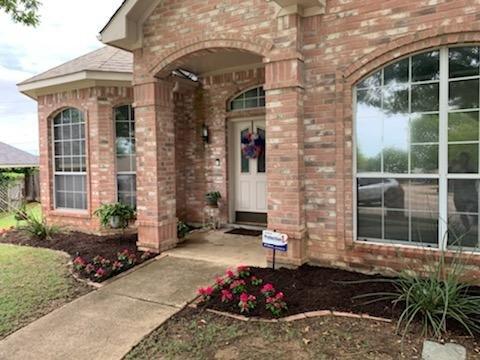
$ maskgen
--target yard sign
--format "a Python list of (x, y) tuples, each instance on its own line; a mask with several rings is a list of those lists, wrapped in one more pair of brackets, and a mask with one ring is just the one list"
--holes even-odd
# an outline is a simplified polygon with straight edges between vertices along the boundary
[(286, 252), (288, 249), (288, 235), (280, 233), (274, 231), (264, 230), (262, 237), (262, 244), (264, 248), (273, 249), (273, 261), (272, 263), (274, 271), (275, 269), (275, 259), (276, 251)]

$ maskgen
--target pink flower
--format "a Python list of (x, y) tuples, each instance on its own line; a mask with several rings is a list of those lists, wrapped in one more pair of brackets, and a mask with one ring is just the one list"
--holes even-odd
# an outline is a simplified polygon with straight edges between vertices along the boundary
[(226, 273), (227, 278), (231, 279), (235, 278), (235, 273), (231, 270), (227, 270)]
[(240, 296), (240, 300), (238, 304), (239, 307), (241, 312), (249, 312), (250, 310), (255, 308), (256, 304), (256, 297), (252, 295), (248, 295), (247, 293), (242, 293)]
[(221, 293), (221, 301), (225, 303), (233, 300), (233, 294), (228, 290), (222, 290)]
[(237, 268), (237, 272), (239, 276), (239, 277), (244, 278), (248, 277), (250, 274), (250, 268), (244, 265), (239, 265)]
[(240, 280), (236, 280), (231, 283), (230, 288), (233, 292), (235, 294), (239, 294), (245, 291), (246, 289), (246, 283), (244, 280), (238, 279)]
[(217, 286), (221, 288), (225, 285), (224, 280), (222, 277), (217, 277), (215, 281)]
[(79, 271), (85, 268), (87, 264), (87, 262), (81, 257), (79, 256), (75, 258), (73, 262), (74, 268), (78, 271)]
[(243, 302), (247, 302), (248, 300), (248, 294), (246, 293), (242, 293), (240, 296), (240, 301)]
[(275, 293), (275, 289), (273, 285), (269, 283), (267, 284), (266, 284), (262, 287), (261, 292), (264, 296), (269, 297)]
[(115, 261), (112, 266), (112, 268), (114, 271), (119, 270), (123, 267), (123, 263), (119, 261)]
[(101, 278), (105, 276), (106, 274), (106, 273), (105, 269), (101, 268), (100, 268), (96, 271), (95, 276), (97, 278)]
[(95, 266), (93, 264), (89, 263), (90, 264), (87, 264), (85, 268), (85, 272), (88, 274), (91, 274), (94, 270), (95, 272)]
[(212, 287), (208, 286), (208, 287), (198, 289), (198, 294), (202, 296), (205, 299), (207, 299), (213, 294), (214, 290)]

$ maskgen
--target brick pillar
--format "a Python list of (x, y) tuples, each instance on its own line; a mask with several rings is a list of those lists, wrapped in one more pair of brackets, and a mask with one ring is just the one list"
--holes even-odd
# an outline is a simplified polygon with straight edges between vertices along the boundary
[(266, 63), (266, 97), (267, 149), (268, 213), (268, 229), (289, 234), (289, 248), (288, 253), (279, 255), (279, 262), (295, 266), (303, 264), (306, 260), (306, 236), (304, 166), (303, 81), (303, 61), (301, 55), (297, 50), (300, 45), (300, 32), (299, 28), (301, 20), (296, 14), (278, 18), (278, 39), (282, 39)]
[(173, 84), (167, 81), (155, 79), (149, 82), (135, 85), (134, 91), (135, 103), (137, 151), (137, 177), (138, 245), (139, 249), (158, 252), (172, 248), (177, 244), (176, 220), (176, 199), (175, 158), (175, 144), (173, 90)]

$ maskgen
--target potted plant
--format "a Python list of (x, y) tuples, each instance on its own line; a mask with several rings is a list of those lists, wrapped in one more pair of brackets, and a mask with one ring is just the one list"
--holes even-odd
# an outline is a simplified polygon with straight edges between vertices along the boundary
[(206, 198), (207, 204), (208, 205), (212, 207), (218, 207), (218, 202), (220, 198), (221, 200), (221, 196), (220, 192), (216, 191), (217, 192), (209, 192), (206, 194)]
[(93, 213), (99, 218), (102, 226), (106, 228), (110, 227), (113, 229), (126, 228), (131, 220), (135, 219), (136, 213), (134, 208), (128, 205), (120, 203), (113, 204), (104, 204)]

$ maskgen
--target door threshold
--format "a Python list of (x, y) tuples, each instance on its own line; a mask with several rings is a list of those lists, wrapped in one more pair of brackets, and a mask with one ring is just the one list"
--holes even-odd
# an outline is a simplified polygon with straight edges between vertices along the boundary
[(226, 226), (230, 228), (244, 228), (250, 230), (266, 230), (267, 228), (267, 224), (262, 224), (246, 223), (242, 223), (236, 222), (238, 223), (227, 223)]

